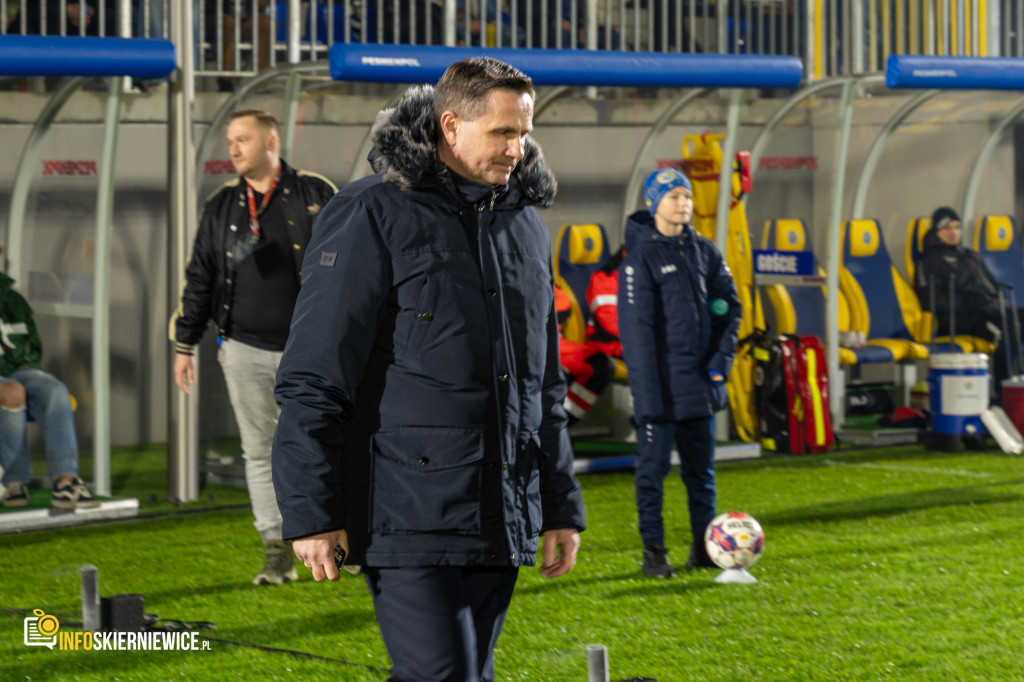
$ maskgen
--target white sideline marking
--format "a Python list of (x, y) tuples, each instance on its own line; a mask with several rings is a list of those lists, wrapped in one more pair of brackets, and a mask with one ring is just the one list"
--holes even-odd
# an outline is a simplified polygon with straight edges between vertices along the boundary
[(912, 473), (922, 473), (952, 476), (959, 476), (975, 478), (992, 478), (995, 476), (990, 473), (959, 469), (950, 469), (919, 467), (915, 467), (904, 465), (890, 465), (863, 463), (849, 463), (826, 459), (823, 464), (831, 466), (843, 466), (847, 467), (884, 470)]

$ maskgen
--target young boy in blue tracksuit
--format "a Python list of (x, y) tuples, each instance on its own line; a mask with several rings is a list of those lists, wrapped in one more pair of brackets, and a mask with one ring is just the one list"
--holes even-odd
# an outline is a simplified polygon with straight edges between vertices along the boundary
[(634, 405), (637, 434), (636, 496), (643, 550), (643, 572), (650, 577), (671, 577), (675, 572), (668, 560), (662, 514), (664, 480), (668, 472), (673, 441), (680, 454), (682, 479), (687, 490), (692, 540), (688, 566), (713, 567), (704, 548), (703, 533), (715, 514), (713, 414), (727, 405), (725, 381), (732, 367), (742, 311), (732, 276), (716, 244), (696, 233), (690, 224), (693, 211), (693, 196), (689, 179), (676, 169), (654, 171), (643, 184), (647, 210), (634, 213), (627, 221), (625, 239), (627, 256), (620, 267), (618, 296), (620, 333)]

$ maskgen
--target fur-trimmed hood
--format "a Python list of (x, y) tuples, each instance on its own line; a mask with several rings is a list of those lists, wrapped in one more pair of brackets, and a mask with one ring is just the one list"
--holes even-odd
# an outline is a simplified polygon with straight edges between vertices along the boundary
[[(372, 150), (368, 159), (374, 171), (382, 174), (385, 182), (397, 185), (405, 191), (437, 184), (455, 192), (449, 169), (440, 159), (437, 152), (438, 126), (433, 109), (435, 91), (432, 85), (422, 85), (411, 88), (394, 108), (382, 110), (377, 116), (371, 131)], [(546, 165), (540, 146), (528, 135), (525, 141), (524, 157), (513, 171), (503, 201), (517, 205), (523, 201), (545, 208), (552, 205), (557, 191), (557, 183), (553, 173)]]

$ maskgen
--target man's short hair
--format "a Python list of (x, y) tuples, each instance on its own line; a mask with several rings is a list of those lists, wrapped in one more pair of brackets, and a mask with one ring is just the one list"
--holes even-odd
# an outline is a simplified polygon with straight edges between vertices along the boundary
[(535, 92), (532, 81), (526, 74), (511, 65), (490, 57), (475, 57), (460, 61), (448, 67), (436, 85), (435, 92), (434, 112), (438, 120), (445, 111), (451, 111), (461, 118), (467, 120), (474, 120), (485, 113), (489, 94), (492, 90), (499, 89), (510, 90), (519, 94), (528, 94), (535, 99)]
[(249, 109), (231, 112), (229, 119), (229, 123), (241, 118), (250, 117), (255, 119), (258, 126), (268, 133), (273, 133), (275, 136), (280, 137), (279, 125), (277, 119), (271, 114), (264, 110)]

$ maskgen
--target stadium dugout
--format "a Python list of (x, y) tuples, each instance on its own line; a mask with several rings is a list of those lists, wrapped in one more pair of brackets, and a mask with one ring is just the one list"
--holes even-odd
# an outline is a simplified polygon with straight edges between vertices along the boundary
[[(89, 283), (91, 294), (76, 302), (54, 301), (32, 301), (36, 314), (90, 319), (92, 324), (92, 398), (94, 403), (93, 460), (93, 486), (99, 496), (109, 496), (111, 492), (110, 469), (110, 337), (109, 320), (110, 298), (110, 248), (114, 195), (114, 178), (123, 95), (127, 78), (164, 78), (175, 68), (174, 46), (167, 40), (126, 38), (116, 40), (94, 37), (60, 37), (4, 35), (0, 37), (0, 76), (69, 76), (50, 98), (29, 134), (19, 160), (12, 192), (7, 226), (6, 273), (27, 291), (24, 239), (28, 195), (46, 133), (68, 98), (90, 78), (107, 78), (107, 96), (101, 157), (96, 169), (97, 183), (95, 222), (94, 273)], [(19, 512), (16, 522), (19, 529), (69, 524), (80, 518), (95, 519), (135, 515), (139, 506), (136, 499), (105, 502), (97, 510), (81, 510), (73, 514), (53, 516), (46, 510)]]

